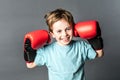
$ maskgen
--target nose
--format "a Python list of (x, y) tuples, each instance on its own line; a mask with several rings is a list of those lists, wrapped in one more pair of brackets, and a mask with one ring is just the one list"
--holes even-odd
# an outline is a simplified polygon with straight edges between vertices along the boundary
[(63, 31), (62, 34), (62, 36), (67, 36), (67, 32), (65, 31)]

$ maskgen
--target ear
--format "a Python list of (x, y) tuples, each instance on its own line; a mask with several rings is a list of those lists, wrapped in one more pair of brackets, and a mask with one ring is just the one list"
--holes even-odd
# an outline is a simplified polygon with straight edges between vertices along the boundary
[(55, 37), (53, 32), (49, 32), (52, 37), (55, 38)]

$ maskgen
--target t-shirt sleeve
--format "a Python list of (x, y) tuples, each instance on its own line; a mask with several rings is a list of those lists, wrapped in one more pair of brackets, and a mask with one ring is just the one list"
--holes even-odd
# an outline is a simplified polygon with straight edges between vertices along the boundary
[(90, 44), (89, 46), (87, 55), (88, 57), (88, 59), (94, 59), (95, 58), (97, 53), (95, 51), (91, 46)]
[(37, 50), (37, 53), (34, 61), (37, 66), (41, 66), (46, 64), (46, 57), (44, 48), (41, 48)]
[(97, 53), (96, 52), (92, 47), (90, 44), (86, 43), (84, 43), (83, 52), (84, 50), (83, 54), (84, 60), (88, 60), (95, 59)]

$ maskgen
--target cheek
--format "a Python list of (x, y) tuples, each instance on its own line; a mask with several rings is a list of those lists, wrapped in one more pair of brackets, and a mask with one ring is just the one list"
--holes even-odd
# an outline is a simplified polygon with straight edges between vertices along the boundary
[(52, 33), (52, 37), (54, 38), (58, 38), (60, 36), (56, 33)]
[(69, 35), (73, 35), (73, 30), (71, 30), (70, 32), (69, 30)]

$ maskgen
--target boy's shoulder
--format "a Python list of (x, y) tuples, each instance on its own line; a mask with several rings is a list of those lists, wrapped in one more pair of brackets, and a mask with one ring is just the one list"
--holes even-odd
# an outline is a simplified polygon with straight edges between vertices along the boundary
[(72, 40), (72, 43), (75, 44), (79, 44), (84, 45), (89, 43), (85, 40)]
[(85, 40), (73, 40), (72, 42), (72, 46), (74, 46), (76, 48), (82, 48), (80, 49), (84, 48), (82, 49), (89, 48), (91, 45)]
[(51, 48), (55, 46), (55, 42), (51, 42), (51, 43), (44, 45), (44, 48)]
[[(72, 40), (70, 44), (70, 45), (75, 46), (82, 46), (89, 45), (87, 41), (83, 40), (79, 39), (81, 40)], [(44, 46), (43, 48), (49, 50), (47, 49), (51, 49), (59, 47), (59, 45), (55, 42), (53, 42), (49, 44)]]
[(48, 52), (52, 50), (53, 50), (54, 44), (56, 44), (52, 42), (52, 43), (47, 44), (43, 46), (36, 51), (40, 52), (38, 51), (42, 52), (40, 51), (46, 52), (47, 51)]

